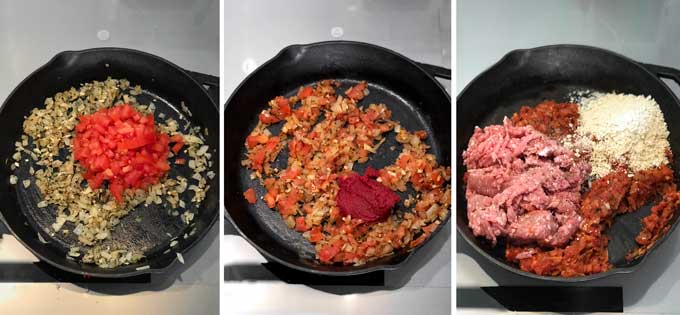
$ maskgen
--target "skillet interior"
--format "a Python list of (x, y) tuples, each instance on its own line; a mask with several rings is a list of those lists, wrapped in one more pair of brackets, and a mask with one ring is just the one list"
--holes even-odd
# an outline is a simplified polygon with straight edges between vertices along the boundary
[[(256, 124), (258, 116), (271, 98), (283, 94), (289, 96), (295, 94), (300, 86), (308, 85), (323, 79), (334, 79), (340, 81), (343, 85), (339, 92), (360, 80), (368, 81), (370, 93), (361, 104), (384, 103), (392, 110), (392, 118), (411, 131), (425, 129), (429, 135), (427, 141), (432, 146), (431, 151), (442, 165), (450, 164), (450, 99), (436, 81), (408, 60), (387, 50), (367, 44), (340, 42), (330, 42), (303, 46), (292, 46), (285, 49), (273, 59), (261, 67), (245, 80), (229, 99), (225, 114), (225, 155), (226, 182), (225, 201), (229, 217), (240, 232), (257, 248), (271, 259), (290, 267), (310, 272), (334, 275), (344, 275), (362, 273), (395, 265), (405, 260), (411, 254), (405, 251), (358, 267), (319, 265), (314, 258), (314, 247), (298, 233), (288, 228), (278, 213), (268, 208), (261, 199), (256, 205), (248, 205), (241, 194), (250, 187), (254, 187), (258, 196), (264, 195), (264, 188), (249, 178), (250, 172), (241, 166), (240, 161), (245, 158), (244, 140)], [(355, 166), (355, 171), (362, 171), (366, 166), (381, 167), (391, 164), (402, 149), (398, 144), (393, 152), (388, 148), (396, 143), (391, 132), (387, 141), (368, 163)], [(285, 165), (286, 157), (286, 152), (279, 159), (279, 166)], [(276, 134), (279, 129), (272, 129)]]
[[(180, 69), (164, 60), (144, 53), (123, 49), (109, 49), (111, 48), (61, 53), (26, 79), (6, 101), (0, 113), (0, 122), (9, 131), (0, 135), (0, 157), (4, 160), (13, 154), (13, 144), (21, 133), (22, 117), (27, 116), (32, 108), (42, 105), (45, 98), (65, 89), (95, 80), (104, 80), (108, 77), (129, 79), (132, 85), (140, 84), (145, 91), (136, 98), (143, 104), (153, 101), (157, 108), (156, 112), (177, 119), (181, 126), (189, 123), (212, 131), (206, 139), (214, 158), (213, 171), (218, 172), (217, 161), (219, 144), (217, 108), (200, 85), (195, 82)], [(179, 216), (168, 215), (168, 210), (159, 205), (139, 206), (121, 221), (112, 231), (112, 237), (105, 244), (129, 246), (142, 250), (147, 257), (138, 264), (109, 269), (79, 263), (65, 258), (69, 247), (78, 243), (74, 237), (43, 232), (50, 231), (55, 215), (54, 211), (45, 211), (36, 207), (40, 197), (35, 184), (26, 189), (19, 185), (11, 188), (5, 180), (0, 185), (3, 208), (2, 213), (10, 228), (24, 243), (44, 260), (73, 272), (110, 277), (128, 276), (142, 272), (137, 267), (148, 265), (154, 270), (166, 267), (176, 259), (175, 251), (182, 252), (188, 249), (204, 235), (216, 218), (218, 201), (218, 182), (216, 177), (208, 182), (212, 187), (199, 209), (192, 205), (187, 208), (198, 214), (188, 226)], [(192, 172), (187, 168), (172, 168), (170, 175), (180, 174), (190, 179)], [(179, 103), (184, 102), (194, 116), (180, 118)], [(19, 173), (20, 179), (28, 178), (28, 163), (22, 163)], [(6, 165), (0, 168), (1, 178), (8, 178), (10, 170)], [(168, 252), (170, 239), (178, 238), (178, 245)], [(37, 238), (36, 231), (41, 231), (41, 235), (48, 243), (43, 245)], [(73, 226), (64, 226), (71, 231)]]
[[(657, 77), (635, 62), (622, 56), (597, 48), (581, 46), (559, 45), (511, 52), (495, 65), (473, 80), (460, 95), (457, 102), (457, 219), (458, 230), (471, 245), (498, 265), (514, 272), (536, 278), (563, 281), (574, 281), (598, 278), (612, 273), (629, 271), (640, 263), (643, 258), (627, 262), (624, 256), (636, 246), (634, 239), (641, 228), (639, 219), (649, 213), (649, 205), (634, 213), (617, 217), (610, 231), (609, 255), (610, 261), (615, 267), (611, 272), (577, 278), (543, 277), (521, 271), (513, 265), (505, 261), (504, 254), (505, 243), (501, 242), (494, 249), (482, 239), (474, 237), (468, 226), (465, 190), (462, 178), (465, 171), (462, 156), (475, 127), (501, 123), (504, 116), (509, 117), (523, 105), (534, 106), (544, 100), (568, 101), (570, 92), (583, 90), (651, 95), (660, 106), (670, 132), (670, 144), (673, 152), (680, 152), (680, 110), (677, 99)], [(680, 165), (675, 158), (671, 164), (677, 178)]]

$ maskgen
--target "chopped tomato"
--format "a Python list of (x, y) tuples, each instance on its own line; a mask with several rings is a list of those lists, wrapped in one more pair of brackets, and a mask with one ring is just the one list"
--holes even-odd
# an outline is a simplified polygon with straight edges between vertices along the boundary
[(298, 98), (302, 100), (312, 95), (313, 91), (313, 88), (309, 86), (305, 87), (301, 87), (297, 94)]
[(183, 137), (179, 134), (174, 134), (176, 135), (172, 135), (169, 139), (169, 142), (179, 142), (183, 143)]
[[(92, 114), (78, 117), (79, 122), (76, 126), (76, 134), (73, 140), (73, 149), (74, 159), (80, 163), (85, 170), (83, 177), (92, 189), (99, 189), (106, 181), (111, 195), (119, 202), (123, 202), (123, 195), (126, 189), (143, 189), (158, 182), (170, 168), (167, 159), (169, 150), (168, 146), (170, 140), (168, 136), (157, 131), (152, 115), (144, 115), (127, 104), (117, 106), (99, 111)], [(176, 135), (175, 140), (181, 141), (181, 135)]]
[(323, 235), (319, 226), (315, 226), (317, 227), (312, 228), (310, 232), (310, 236), (309, 241), (315, 243), (320, 241), (323, 239)]
[(441, 171), (435, 171), (428, 173), (433, 184), (439, 186), (441, 186), (444, 182), (444, 177)]
[(439, 225), (436, 221), (435, 223), (432, 223), (422, 228), (424, 232), (428, 233), (432, 233), (438, 226)]
[(421, 173), (413, 173), (410, 179), (410, 180), (414, 186), (420, 189), (423, 188), (426, 184), (426, 180), (425, 176)]
[(289, 141), (289, 154), (292, 156), (294, 156), (297, 150), (298, 144), (299, 143), (301, 142), (296, 139), (293, 139)]
[(259, 119), (262, 123), (267, 124), (272, 124), (277, 122), (281, 120), (280, 119), (274, 116), (267, 111), (263, 111), (259, 116)]
[(260, 134), (261, 135), (249, 135), (246, 139), (246, 144), (249, 149), (253, 148), (259, 144), (263, 144), (268, 142), (269, 138), (268, 136)]
[(277, 96), (274, 100), (277, 106), (281, 107), (289, 104), (288, 100), (285, 97), (281, 96)]
[(257, 201), (255, 192), (253, 188), (250, 188), (243, 193), (245, 199), (251, 204), (255, 204), (256, 202)]
[(266, 153), (264, 149), (261, 149), (256, 151), (251, 155), (251, 159), (253, 164), (253, 168), (257, 170), (261, 170), (263, 166), (266, 157)]
[(109, 186), (109, 190), (116, 200), (121, 201), (123, 197), (122, 197), (124, 189), (124, 185), (118, 181), (113, 181)]
[[(169, 164), (165, 161), (160, 160), (162, 161), (157, 161), (155, 164), (156, 168), (164, 172), (169, 170), (170, 168)], [(148, 165), (144, 167), (146, 169)]]
[(362, 99), (365, 97), (364, 92), (367, 86), (365, 81), (364, 83), (363, 81), (358, 84), (352, 87), (345, 92), (346, 96), (350, 98), (357, 101)]
[(264, 197), (267, 204), (269, 208), (274, 208), (276, 204), (276, 194), (275, 190), (270, 190)]
[(411, 176), (410, 180), (415, 188), (420, 189), (418, 190), (425, 189), (429, 190), (432, 189), (436, 186), (441, 186), (444, 182), (444, 178), (441, 171), (433, 171), (430, 167), (425, 167), (426, 170), (422, 173), (415, 173)]
[(296, 168), (290, 168), (283, 171), (280, 176), (281, 179), (291, 180), (296, 178), (300, 173), (300, 170)]
[(427, 132), (424, 130), (418, 130), (420, 131), (415, 131), (414, 133), (418, 138), (423, 139), (427, 138)]
[(295, 218), (295, 230), (299, 232), (304, 232), (307, 230), (304, 216), (300, 216)]
[(279, 143), (280, 140), (281, 139), (277, 136), (269, 138), (266, 142), (265, 147), (265, 149), (269, 152), (274, 152)]
[(407, 154), (403, 154), (399, 156), (399, 157), (396, 164), (401, 168), (406, 169), (413, 159), (413, 158), (411, 155)]
[(281, 214), (281, 215), (285, 217), (290, 215), (295, 214), (296, 211), (294, 206), (295, 204), (290, 202), (288, 199), (283, 199), (279, 201), (278, 202), (278, 209)]
[(301, 193), (296, 189), (292, 189), (285, 197), (278, 201), (278, 208), (280, 213), (284, 216), (293, 215), (296, 211), (296, 207), (297, 203), (302, 197)]
[(272, 108), (272, 114), (273, 114), (279, 119), (283, 119), (291, 115), (291, 108), (288, 99), (287, 99), (282, 96), (277, 96), (274, 100), (275, 103), (277, 107)]
[(335, 242), (330, 245), (327, 245), (322, 248), (318, 252), (319, 260), (322, 262), (326, 263), (330, 263), (334, 256), (336, 256), (340, 251), (342, 247), (343, 243), (341, 240), (336, 240)]
[(177, 134), (170, 137), (169, 141), (176, 143), (172, 146), (171, 150), (176, 154), (180, 151), (184, 144), (182, 136), (178, 134)]
[(94, 176), (86, 174), (84, 175), (89, 175), (86, 178), (88, 182), (88, 186), (89, 184), (92, 189), (98, 189), (102, 184), (105, 179), (106, 179), (104, 174), (103, 173), (99, 173), (95, 175)]
[(176, 143), (172, 146), (171, 150), (172, 150), (174, 154), (178, 154), (181, 149), (182, 149), (183, 145), (182, 143)]
[(340, 218), (340, 212), (339, 208), (335, 207), (333, 207), (330, 212), (330, 218), (334, 220)]
[(186, 164), (185, 163), (185, 159), (181, 158), (177, 158), (175, 161), (175, 164), (182, 165)]
[(145, 146), (154, 142), (155, 142), (155, 135), (152, 131), (151, 133), (147, 133), (142, 135), (138, 135), (131, 139), (127, 141), (121, 142), (118, 143), (118, 148), (127, 150), (134, 149)]
[(296, 139), (294, 139), (289, 142), (289, 154), (292, 156), (303, 157), (310, 153), (312, 148), (311, 146), (303, 142)]
[(314, 210), (311, 203), (306, 203), (304, 204), (303, 205), (303, 209), (304, 213), (309, 214), (313, 213), (314, 211)]
[(275, 184), (276, 184), (276, 179), (271, 177), (264, 179), (263, 183), (265, 188), (269, 190), (273, 189)]

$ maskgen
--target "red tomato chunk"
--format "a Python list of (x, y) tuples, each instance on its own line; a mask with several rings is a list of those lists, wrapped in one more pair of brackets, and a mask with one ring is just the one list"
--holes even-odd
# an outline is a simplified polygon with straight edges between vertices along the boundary
[(250, 188), (243, 193), (245, 199), (251, 204), (255, 204), (257, 201), (256, 193), (255, 192), (253, 188)]
[[(107, 109), (103, 109), (90, 115), (79, 116), (79, 123), (76, 127), (76, 135), (73, 141), (74, 157), (85, 169), (84, 177), (92, 189), (99, 189), (106, 180), (110, 192), (117, 202), (122, 202), (124, 192), (128, 189), (145, 189), (149, 186), (159, 182), (170, 168), (168, 161), (170, 137), (157, 131), (152, 114), (146, 115), (139, 112), (127, 103)], [(172, 140), (179, 149), (183, 144), (181, 136), (175, 135)]]

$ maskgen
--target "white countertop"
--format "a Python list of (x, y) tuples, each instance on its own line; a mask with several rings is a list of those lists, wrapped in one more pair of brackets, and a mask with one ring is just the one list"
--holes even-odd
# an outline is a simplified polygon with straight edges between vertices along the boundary
[[(368, 42), (389, 48), (417, 61), (447, 67), (451, 66), (450, 40), (451, 36), (450, 1), (445, 0), (427, 1), (361, 1), (357, 0), (321, 2), (312, 0), (296, 1), (245, 1), (225, 0), (224, 27), (225, 35), (223, 87), (227, 97), (250, 72), (289, 45), (331, 40), (352, 40)], [(221, 293), (225, 310), (238, 314), (451, 314), (451, 224), (399, 271), (385, 273), (385, 287), (315, 287), (286, 284), (280, 281), (226, 281)], [(262, 263), (266, 260), (240, 236), (224, 235), (221, 245), (226, 257), (225, 266), (246, 263)], [(229, 117), (225, 117), (225, 132), (228, 132)], [(440, 81), (450, 91), (450, 81)]]
[[(680, 68), (680, 1), (538, 1), (459, 1), (457, 8), (457, 89), (458, 93), (477, 75), (500, 59), (507, 52), (516, 49), (563, 43), (592, 45), (615, 51), (638, 61)], [(620, 275), (577, 285), (600, 286), (623, 286), (624, 309), (625, 313), (646, 314), (680, 314), (680, 256), (680, 234), (676, 231), (664, 243), (651, 253), (637, 271), (631, 274)], [(507, 272), (487, 261), (473, 250), (461, 237), (457, 235), (457, 288), (477, 288), (481, 286), (510, 285), (549, 285), (548, 283), (530, 279)], [(468, 314), (491, 313), (499, 311), (493, 308), (467, 308), (459, 310)], [(680, 89), (672, 83), (672, 90), (679, 95)], [(459, 300), (470, 297), (458, 295)]]
[[(61, 51), (111, 46), (126, 47), (145, 51), (165, 58), (189, 70), (215, 75), (219, 75), (219, 0), (188, 1), (172, 0), (159, 0), (51, 1), (23, 0), (19, 1), (0, 1), (0, 94), (0, 102), (4, 100), (14, 87), (28, 75)], [(0, 314), (22, 314), (38, 312), (48, 314), (73, 314), (83, 310), (97, 314), (217, 314), (219, 294), (219, 230), (216, 224), (208, 234), (185, 258), (186, 264), (178, 266), (169, 272), (169, 276), (152, 276), (150, 284), (93, 284), (82, 286), (66, 283), (0, 283)], [(34, 257), (10, 236), (6, 235), (0, 241), (0, 269), (3, 263), (36, 261)]]

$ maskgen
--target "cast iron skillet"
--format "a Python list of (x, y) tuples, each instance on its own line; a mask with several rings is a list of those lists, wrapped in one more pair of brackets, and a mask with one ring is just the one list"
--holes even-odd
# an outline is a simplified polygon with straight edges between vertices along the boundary
[[(501, 123), (504, 116), (509, 117), (523, 105), (533, 106), (544, 100), (569, 101), (568, 95), (573, 91), (583, 90), (651, 95), (660, 105), (670, 132), (670, 144), (673, 152), (680, 152), (680, 102), (659, 78), (668, 78), (680, 83), (680, 71), (670, 68), (640, 63), (609, 51), (593, 47), (570, 45), (556, 45), (510, 52), (497, 63), (474, 79), (460, 94), (457, 101), (457, 229), (470, 245), (483, 256), (499, 266), (515, 273), (533, 278), (565, 282), (575, 282), (595, 279), (618, 273), (628, 273), (634, 271), (646, 256), (627, 262), (624, 255), (637, 246), (634, 239), (641, 228), (640, 218), (649, 214), (650, 204), (635, 212), (617, 217), (609, 231), (610, 241), (608, 249), (610, 262), (616, 267), (609, 271), (588, 276), (570, 278), (541, 276), (523, 271), (504, 259), (505, 243), (500, 241), (494, 249), (481, 238), (476, 238), (468, 226), (467, 212), (463, 176), (466, 170), (462, 158), (462, 153), (466, 148), (475, 126), (484, 126)], [(678, 179), (680, 165), (676, 159), (670, 163)], [(669, 233), (658, 241), (658, 246), (677, 225), (677, 216)]]
[[(315, 261), (315, 248), (298, 233), (288, 228), (277, 212), (269, 209), (261, 199), (254, 205), (248, 205), (243, 196), (243, 191), (250, 187), (254, 188), (259, 197), (266, 193), (258, 182), (249, 178), (250, 171), (240, 165), (245, 156), (244, 140), (257, 122), (259, 113), (266, 107), (268, 101), (278, 95), (290, 96), (296, 93), (299, 87), (325, 79), (337, 79), (343, 84), (341, 91), (361, 80), (368, 81), (370, 93), (362, 103), (385, 103), (392, 111), (392, 118), (401, 122), (402, 126), (411, 131), (425, 129), (429, 135), (427, 140), (441, 165), (450, 165), (451, 112), (449, 95), (433, 76), (450, 78), (450, 70), (416, 63), (388, 49), (360, 42), (333, 41), (302, 45), (295, 45), (284, 48), (281, 52), (247, 77), (230, 97), (225, 112), (225, 202), (228, 219), (245, 238), (269, 259), (289, 267), (316, 274), (340, 276), (359, 274), (377, 270), (395, 269), (418, 250), (409, 252), (403, 251), (358, 267), (322, 265)], [(394, 133), (390, 133), (385, 144), (367, 163), (355, 166), (355, 171), (363, 172), (366, 166), (380, 168), (393, 163), (401, 148), (390, 152), (389, 147), (395, 144)], [(286, 156), (279, 159), (279, 168), (285, 167)], [(433, 234), (438, 233), (448, 221), (448, 217)]]
[[(193, 205), (187, 208), (197, 212), (191, 225), (184, 224), (179, 216), (171, 216), (163, 206), (139, 206), (127, 216), (113, 229), (110, 242), (142, 249), (146, 258), (136, 264), (107, 269), (91, 264), (83, 264), (65, 257), (69, 247), (77, 242), (72, 233), (68, 237), (61, 233), (50, 236), (51, 226), (55, 217), (55, 212), (37, 208), (36, 204), (40, 199), (38, 190), (33, 183), (27, 190), (20, 183), (15, 186), (9, 184), (10, 168), (4, 161), (13, 159), (14, 143), (22, 133), (23, 116), (27, 116), (34, 107), (43, 106), (44, 99), (58, 92), (95, 80), (103, 81), (108, 77), (128, 79), (132, 85), (140, 84), (144, 90), (137, 98), (143, 105), (155, 100), (157, 114), (161, 112), (170, 117), (174, 117), (183, 126), (187, 118), (180, 119), (180, 102), (184, 102), (193, 115), (188, 118), (192, 125), (210, 129), (209, 135), (206, 139), (214, 158), (213, 171), (218, 172), (217, 156), (219, 141), (218, 129), (219, 125), (217, 105), (202, 85), (217, 87), (219, 79), (207, 75), (195, 74), (196, 79), (186, 71), (163, 59), (140, 51), (117, 48), (98, 48), (80, 51), (68, 51), (60, 53), (21, 82), (8, 97), (0, 110), (0, 125), (4, 128), (0, 138), (0, 189), (0, 212), (3, 224), (30, 250), (40, 259), (66, 271), (78, 274), (100, 277), (126, 277), (144, 273), (161, 272), (175, 262), (178, 253), (185, 253), (206, 234), (217, 218), (218, 198), (218, 182), (217, 177), (207, 183), (212, 187), (198, 211)], [(22, 160), (19, 179), (31, 178), (27, 171), (29, 164)], [(170, 249), (169, 242), (176, 237), (179, 244)], [(190, 179), (191, 173), (182, 170), (184, 176)], [(38, 232), (47, 243), (42, 243), (38, 237)], [(170, 173), (179, 171), (174, 167)], [(72, 231), (73, 226), (64, 226)]]

